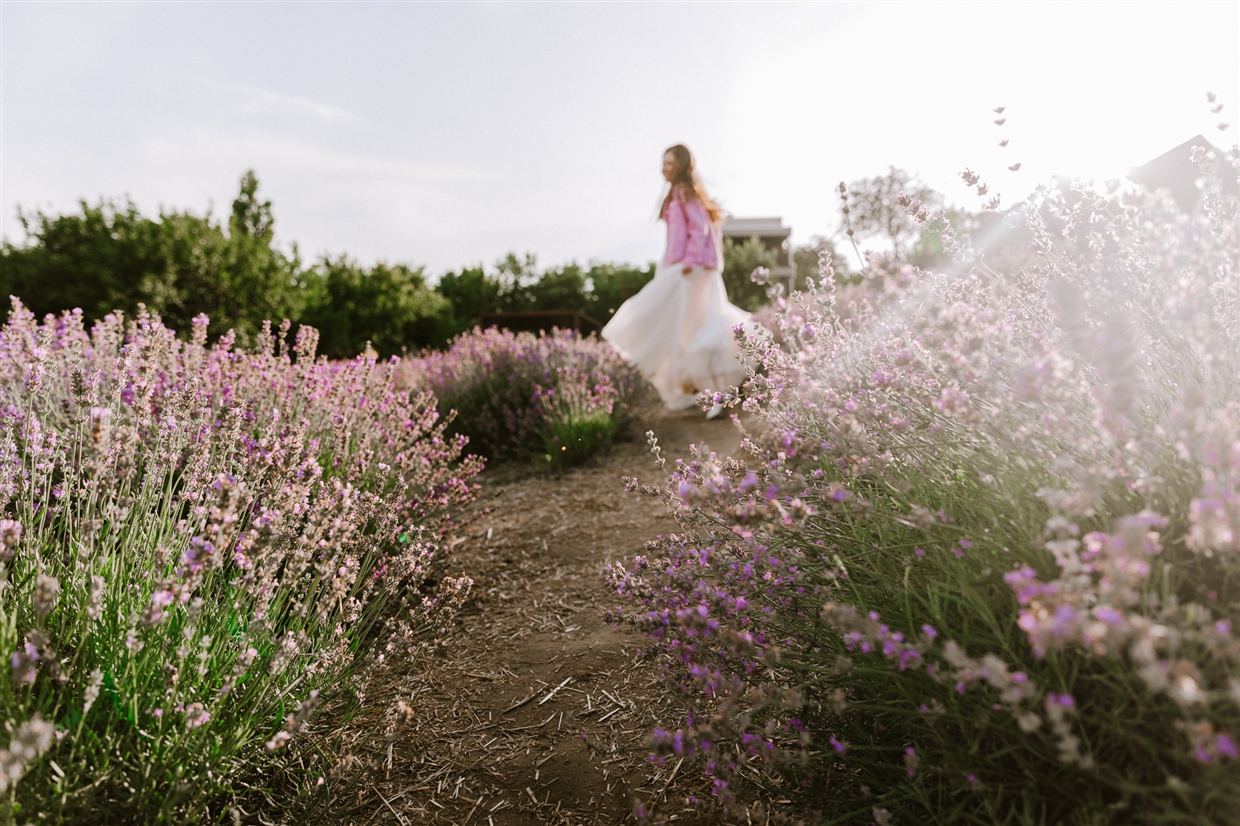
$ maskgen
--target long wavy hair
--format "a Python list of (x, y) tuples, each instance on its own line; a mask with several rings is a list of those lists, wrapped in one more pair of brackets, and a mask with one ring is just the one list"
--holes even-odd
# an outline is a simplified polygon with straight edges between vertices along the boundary
[(660, 210), (660, 217), (666, 220), (667, 209), (674, 197), (679, 196), (684, 204), (696, 199), (705, 209), (711, 222), (717, 225), (723, 221), (723, 212), (713, 199), (708, 195), (697, 173), (694, 157), (688, 148), (682, 144), (677, 144), (668, 148), (665, 153), (671, 153), (675, 162), (675, 170), (670, 181), (671, 185)]

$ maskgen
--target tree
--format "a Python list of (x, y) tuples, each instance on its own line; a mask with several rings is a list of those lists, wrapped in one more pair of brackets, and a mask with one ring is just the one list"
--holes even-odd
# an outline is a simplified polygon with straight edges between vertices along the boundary
[(837, 280), (849, 277), (851, 271), (848, 260), (839, 254), (835, 246), (828, 238), (821, 236), (811, 236), (809, 244), (795, 247), (793, 254), (793, 261), (795, 272), (795, 287), (801, 290), (805, 289), (808, 278), (820, 279), (820, 262), (824, 253), (829, 256)]
[(728, 298), (730, 302), (748, 311), (753, 311), (768, 301), (766, 286), (754, 282), (751, 277), (754, 270), (760, 267), (770, 270), (776, 266), (776, 254), (765, 247), (759, 238), (751, 237), (739, 243), (731, 238), (724, 238), (724, 266), (722, 275)]
[(215, 275), (214, 296), (200, 292), (185, 297), (195, 306), (214, 305), (221, 316), (246, 332), (256, 332), (264, 320), (295, 316), (301, 310), (294, 285), (300, 267), (295, 248), (292, 259), (286, 258), (274, 245), (274, 222), (271, 201), (260, 201), (257, 196), (258, 181), (253, 170), (249, 170), (242, 176), (238, 197), (234, 200), (229, 221), (229, 241), (225, 258)]
[(627, 265), (605, 264), (593, 264), (586, 273), (586, 312), (597, 320), (606, 323), (619, 307), (629, 298), (638, 292), (653, 279), (656, 268), (655, 263), (649, 263), (644, 268)]
[(905, 171), (891, 166), (887, 175), (853, 181), (842, 194), (844, 213), (842, 217), (840, 231), (859, 243), (866, 239), (874, 239), (890, 246), (890, 255), (897, 260), (906, 260), (913, 251), (913, 243), (921, 236), (920, 226), (897, 201), (900, 192), (920, 202), (929, 210), (942, 206), (942, 196)]
[(299, 321), (320, 331), (319, 352), (334, 358), (352, 358), (364, 350), (368, 342), (382, 356), (394, 355), (406, 348), (413, 349), (442, 345), (454, 334), (452, 308), (447, 298), (427, 287), (423, 268), (379, 263), (368, 270), (342, 255), (336, 258), (323, 258), (307, 278), (308, 298)]
[[(991, 227), (999, 216), (992, 212), (974, 213), (962, 209), (953, 208), (945, 210), (945, 217), (951, 232), (958, 240), (973, 243), (973, 239), (980, 240), (985, 247), (990, 231), (981, 231), (984, 226)], [(918, 239), (908, 259), (913, 264), (924, 269), (931, 269), (943, 267), (949, 263), (950, 257), (946, 250), (942, 230), (923, 224)], [(1008, 247), (1018, 247), (1013, 244)]]
[[(131, 311), (141, 302), (150, 302), (154, 306), (166, 291), (168, 265), (162, 246), (160, 223), (145, 219), (128, 199), (120, 205), (108, 200), (92, 206), (80, 200), (81, 214), (50, 215), (38, 210), (32, 214), (18, 211), (25, 238), (22, 244), (14, 245), (6, 240), (0, 252), (0, 288), (5, 299), (11, 295), (19, 297), (36, 316), (80, 307), (89, 319), (99, 319), (116, 309)], [(0, 315), (8, 315), (8, 300), (0, 301)]]
[(230, 236), (234, 239), (251, 238), (269, 247), (274, 235), (274, 220), (271, 201), (259, 201), (257, 197), (258, 181), (254, 170), (247, 170), (241, 178), (239, 195), (233, 202), (229, 225)]
[(434, 290), (448, 301), (451, 309), (450, 337), (472, 328), (481, 313), (494, 311), (498, 305), (500, 293), (503, 287), (498, 280), (488, 275), (482, 266), (470, 268), (464, 268), (459, 272), (448, 272), (440, 278)]
[(297, 288), (301, 266), (295, 251), (290, 259), (273, 246), (274, 224), (270, 203), (257, 200), (258, 180), (251, 170), (243, 176), (227, 231), (208, 212), (204, 217), (188, 211), (163, 211), (157, 220), (143, 216), (128, 198), (121, 204), (105, 199), (94, 207), (81, 200), (79, 214), (18, 213), (26, 236), (21, 246), (5, 242), (0, 250), (0, 287), (6, 295), (17, 295), (38, 316), (80, 307), (89, 319), (99, 319), (116, 309), (132, 314), (141, 303), (162, 317), (169, 327), (188, 334), (193, 316), (206, 312), (213, 335), (233, 328), (244, 337), (258, 332), (264, 320), (297, 316), (304, 291)]
[(590, 302), (586, 292), (587, 282), (586, 275), (578, 264), (572, 263), (543, 272), (540, 277), (525, 288), (530, 310), (566, 310), (586, 312)]
[(495, 278), (500, 286), (497, 306), (491, 311), (498, 312), (517, 312), (535, 309), (533, 297), (529, 288), (540, 279), (535, 255), (528, 253), (522, 258), (511, 252), (495, 264)]

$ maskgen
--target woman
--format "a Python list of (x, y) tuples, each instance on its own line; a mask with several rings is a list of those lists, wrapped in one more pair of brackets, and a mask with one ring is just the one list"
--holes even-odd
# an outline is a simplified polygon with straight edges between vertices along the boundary
[[(739, 363), (732, 328), (749, 320), (749, 314), (728, 302), (721, 274), (723, 259), (720, 230), (722, 212), (702, 187), (690, 150), (680, 144), (668, 148), (663, 157), (663, 176), (670, 185), (659, 215), (667, 225), (666, 253), (651, 282), (621, 306), (600, 334), (626, 359), (636, 365), (653, 384), (667, 408), (677, 410), (691, 407), (699, 390), (724, 391), (742, 381), (745, 372)], [(721, 412), (722, 405), (713, 405), (706, 417), (713, 418)]]

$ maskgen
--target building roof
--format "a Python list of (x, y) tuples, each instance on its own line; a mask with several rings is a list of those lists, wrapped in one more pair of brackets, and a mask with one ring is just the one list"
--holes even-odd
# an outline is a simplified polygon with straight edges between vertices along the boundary
[[(1200, 203), (1201, 193), (1198, 183), (1201, 173), (1190, 158), (1192, 147), (1199, 146), (1214, 153), (1218, 162), (1225, 162), (1225, 154), (1212, 145), (1203, 135), (1197, 135), (1141, 166), (1131, 170), (1127, 177), (1150, 190), (1165, 189), (1186, 213), (1194, 211)], [(1223, 174), (1222, 179), (1223, 191), (1234, 193), (1236, 188), (1234, 176)]]
[(722, 225), (721, 232), (724, 237), (749, 237), (754, 236), (787, 238), (791, 232), (791, 228), (783, 226), (782, 217), (769, 217), (739, 218), (728, 216)]

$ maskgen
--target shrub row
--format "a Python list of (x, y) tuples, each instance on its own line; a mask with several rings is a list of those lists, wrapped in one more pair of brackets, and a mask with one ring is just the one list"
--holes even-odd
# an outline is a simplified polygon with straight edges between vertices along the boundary
[(492, 459), (534, 459), (535, 463), (558, 467), (583, 460), (629, 428), (637, 411), (653, 400), (653, 390), (634, 367), (622, 360), (610, 345), (593, 337), (584, 338), (569, 330), (540, 335), (478, 328), (457, 338), (446, 352), (430, 353), (404, 364), (404, 377), (410, 387), (434, 394), (442, 411), (455, 411), (451, 432), (467, 438), (471, 448)]
[(479, 461), (461, 458), (463, 438), (447, 436), (433, 399), (397, 387), (399, 365), (362, 357), (342, 363), (315, 357), (316, 332), (304, 326), (294, 343), (261, 327), (255, 350), (237, 350), (231, 332), (208, 347), (206, 317), (194, 318), (191, 340), (182, 342), (154, 316), (108, 316), (87, 333), (81, 311), (37, 321), (17, 302), (0, 334), (0, 644), (12, 667), (0, 670), (0, 718), (10, 734), (0, 752), (0, 822), (175, 823), (220, 819), (228, 796), (260, 775), (307, 723), (317, 704), (351, 688), (377, 662), (418, 651), (469, 590), (467, 577), (425, 583), (437, 536), (455, 508), (471, 499)]
[[(117, 309), (133, 316), (141, 304), (186, 338), (198, 313), (207, 314), (213, 338), (233, 328), (244, 346), (256, 340), (264, 320), (284, 318), (318, 329), (321, 352), (335, 358), (351, 358), (370, 346), (384, 357), (427, 347), (440, 348), (474, 326), (480, 313), (537, 310), (580, 310), (603, 322), (653, 277), (654, 267), (599, 263), (540, 269), (534, 257), (509, 254), (492, 268), (469, 267), (431, 279), (423, 267), (382, 262), (368, 268), (344, 255), (324, 256), (309, 265), (301, 260), (295, 244), (287, 253), (275, 243), (273, 205), (259, 198), (255, 173), (246, 172), (226, 221), (187, 211), (163, 210), (157, 218), (144, 217), (132, 202), (80, 203), (80, 213), (56, 215), (39, 212), (18, 214), (26, 236), (18, 245), (6, 240), (0, 248), (0, 296), (19, 295), (37, 317), (80, 307), (88, 324)], [(772, 265), (774, 257), (755, 240), (737, 244), (727, 241), (724, 277), (734, 301), (749, 310), (766, 301), (765, 292), (748, 281), (754, 267)], [(801, 278), (816, 271), (818, 252), (831, 246), (823, 238), (793, 252)]]
[(257, 177), (247, 171), (226, 222), (187, 211), (164, 210), (157, 218), (144, 217), (132, 202), (80, 203), (80, 213), (56, 215), (39, 212), (19, 215), (26, 237), (19, 245), (6, 240), (0, 248), (0, 295), (19, 295), (37, 317), (80, 307), (89, 323), (117, 310), (133, 315), (142, 305), (186, 338), (197, 313), (207, 314), (212, 337), (234, 330), (243, 345), (254, 343), (265, 319), (287, 318), (320, 331), (320, 352), (334, 358), (351, 358), (370, 346), (384, 357), (427, 347), (440, 347), (475, 325), (478, 313), (514, 310), (581, 310), (604, 320), (653, 276), (653, 267), (595, 264), (585, 267), (573, 264), (542, 272), (533, 257), (508, 256), (489, 272), (479, 266), (445, 274), (433, 287), (423, 266), (381, 263), (367, 268), (345, 255), (325, 256), (309, 265), (301, 260), (295, 244), (287, 253), (275, 243), (272, 202), (259, 199)]

